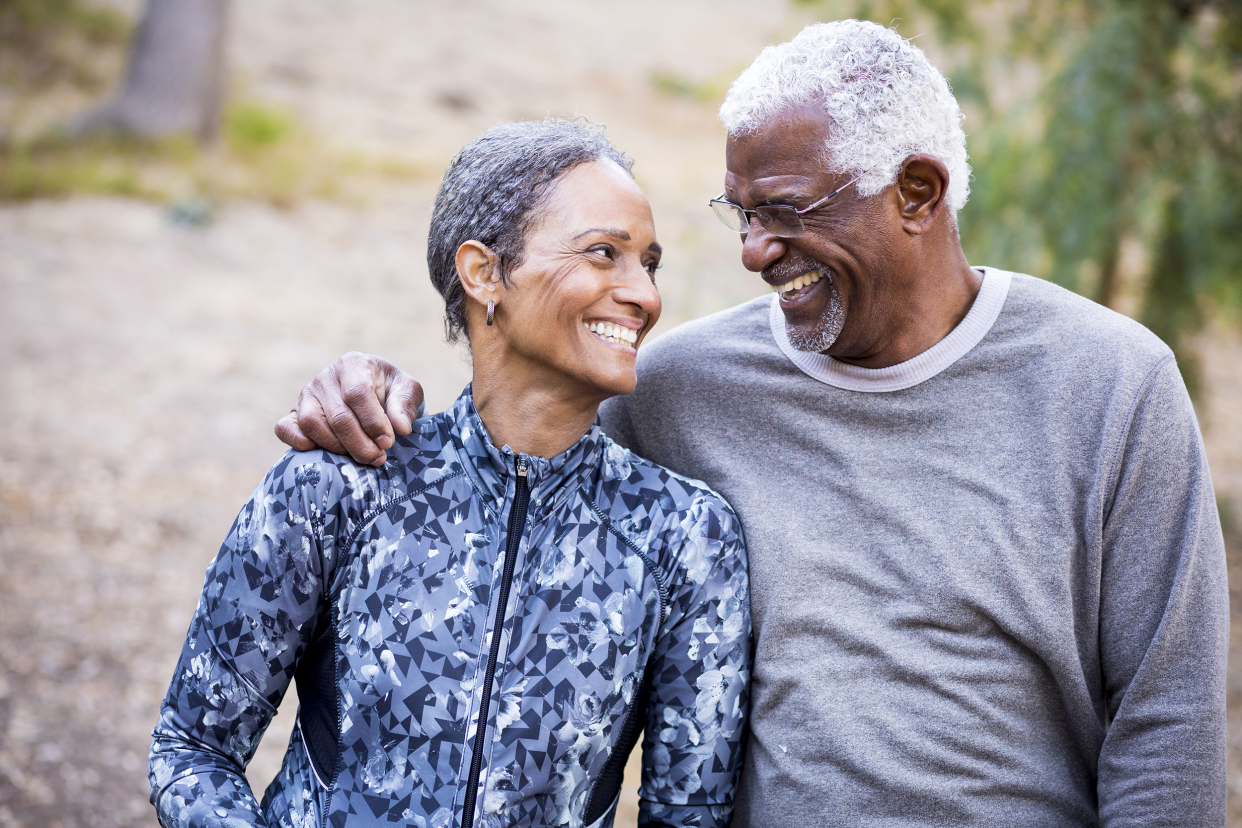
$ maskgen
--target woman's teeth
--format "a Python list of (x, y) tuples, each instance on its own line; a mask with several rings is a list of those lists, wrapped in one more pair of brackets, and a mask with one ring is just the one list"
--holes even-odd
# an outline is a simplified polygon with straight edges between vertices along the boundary
[(623, 344), (632, 345), (638, 339), (638, 332), (622, 326), (601, 322), (584, 322), (585, 327), (590, 331), (606, 341), (616, 344)]
[(779, 294), (783, 294), (818, 282), (823, 276), (822, 270), (815, 270), (803, 274), (784, 284), (772, 288), (773, 291)]

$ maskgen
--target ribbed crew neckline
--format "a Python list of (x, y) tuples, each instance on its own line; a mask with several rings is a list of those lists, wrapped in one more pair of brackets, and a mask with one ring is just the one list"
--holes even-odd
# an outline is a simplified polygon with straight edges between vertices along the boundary
[(803, 373), (821, 382), (845, 390), (874, 393), (892, 392), (915, 386), (941, 373), (977, 345), (992, 327), (1003, 306), (1011, 284), (1011, 273), (993, 268), (976, 268), (984, 276), (979, 292), (965, 318), (943, 339), (927, 350), (904, 362), (884, 368), (872, 369), (856, 366), (823, 354), (799, 351), (790, 344), (778, 296), (772, 296), (769, 317), (772, 334), (779, 348)]

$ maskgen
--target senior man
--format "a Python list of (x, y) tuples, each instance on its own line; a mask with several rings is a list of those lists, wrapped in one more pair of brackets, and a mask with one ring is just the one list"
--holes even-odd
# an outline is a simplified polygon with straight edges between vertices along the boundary
[[(1224, 825), (1224, 687), (1228, 610), (1222, 537), (1197, 422), (1172, 354), (1155, 336), (1128, 319), (1035, 278), (967, 264), (954, 218), (967, 199), (969, 171), (960, 110), (944, 78), (909, 41), (874, 23), (842, 21), (808, 27), (789, 43), (767, 48), (732, 86), (720, 112), (728, 132), (725, 190), (712, 206), (743, 239), (742, 261), (778, 293), (672, 330), (640, 353), (638, 390), (606, 408), (605, 430), (639, 454), (712, 484), (736, 506), (748, 534), (756, 651), (750, 736), (734, 824), (742, 826), (905, 825)], [(292, 446), (320, 445), (378, 463), (392, 438), (383, 405), (403, 433), (422, 390), (380, 359), (354, 354), (321, 374), (277, 430)]]

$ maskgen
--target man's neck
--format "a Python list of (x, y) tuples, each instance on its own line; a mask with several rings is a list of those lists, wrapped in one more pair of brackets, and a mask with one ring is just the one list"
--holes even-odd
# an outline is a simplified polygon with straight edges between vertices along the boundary
[(916, 278), (890, 300), (889, 306), (875, 309), (889, 317), (884, 336), (872, 344), (864, 355), (848, 356), (827, 352), (838, 360), (866, 368), (879, 369), (906, 362), (931, 348), (951, 333), (970, 311), (982, 284), (982, 275), (970, 266), (959, 245), (954, 244), (943, 255), (932, 260), (919, 262)]

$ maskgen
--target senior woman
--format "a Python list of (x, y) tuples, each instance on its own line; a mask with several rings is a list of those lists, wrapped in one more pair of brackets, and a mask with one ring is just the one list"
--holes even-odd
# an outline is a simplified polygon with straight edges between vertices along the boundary
[[(431, 221), (428, 256), (431, 277), (445, 301), (449, 336), (467, 335), (473, 360), (473, 381), (448, 411), (415, 421), (411, 435), (398, 438), (382, 468), (363, 467), (326, 452), (289, 452), (274, 466), (244, 507), (212, 564), (155, 732), (150, 762), (151, 796), (163, 825), (354, 826), (398, 823), (423, 827), (611, 825), (626, 758), (644, 727), (641, 825), (727, 825), (739, 770), (751, 662), (745, 553), (737, 517), (710, 489), (635, 456), (609, 440), (594, 422), (600, 401), (635, 387), (635, 354), (660, 314), (654, 275), (661, 256), (649, 205), (630, 175), (630, 162), (595, 129), (580, 122), (548, 121), (497, 126), (470, 143), (453, 160), (441, 183)], [(298, 717), (280, 772), (258, 804), (243, 771), (291, 682), (297, 684)]]

